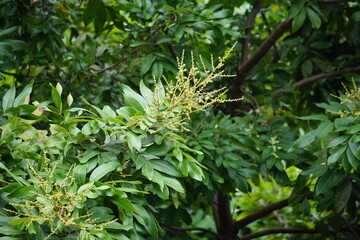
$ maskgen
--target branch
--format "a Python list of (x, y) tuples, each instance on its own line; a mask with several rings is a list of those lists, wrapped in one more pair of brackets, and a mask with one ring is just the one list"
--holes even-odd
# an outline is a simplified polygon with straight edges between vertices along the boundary
[(242, 52), (242, 58), (241, 62), (243, 63), (244, 62), (248, 59), (249, 48), (249, 44), (252, 33), (252, 28), (253, 30), (254, 23), (256, 16), (259, 12), (260, 11), (263, 0), (258, 0), (249, 15), (246, 26), (248, 26), (248, 28), (246, 30), (246, 36), (243, 43)]
[(304, 229), (286, 228), (271, 228), (265, 230), (249, 234), (243, 237), (237, 238), (237, 240), (248, 240), (264, 236), (272, 234), (281, 233), (301, 234), (315, 234), (318, 232), (314, 229)]
[(359, 236), (353, 227), (350, 223), (343, 214), (342, 216), (341, 214), (341, 217), (344, 221), (345, 223), (353, 234), (356, 239), (359, 240), (360, 240), (360, 237)]
[[(256, 52), (248, 59), (238, 67), (237, 72), (237, 77), (233, 84), (232, 91), (232, 98), (240, 98), (242, 95), (242, 89), (247, 75), (254, 66), (261, 61), (266, 54), (269, 50), (274, 44), (283, 34), (291, 25), (291, 20), (285, 20), (284, 22), (280, 23), (274, 31), (270, 35), (260, 46)], [(235, 109), (232, 109), (232, 113), (233, 111)], [(234, 108), (234, 106), (231, 107)]]
[(338, 4), (352, 2), (355, 0), (327, 0), (329, 1), (325, 0), (319, 0), (315, 2), (318, 2), (316, 3), (323, 4)]
[(237, 230), (234, 234), (234, 227), (233, 229), (234, 223), (234, 219), (233, 221), (230, 205), (230, 201), (228, 196), (223, 193), (218, 191), (215, 195), (212, 206), (214, 218), (217, 230), (218, 233), (222, 235), (228, 235), (235, 234), (235, 237), (237, 232)]
[(293, 87), (298, 88), (306, 84), (317, 81), (322, 79), (331, 77), (338, 76), (345, 73), (355, 73), (360, 72), (360, 66), (358, 66), (356, 67), (343, 69), (343, 70), (329, 72), (316, 75), (313, 76), (308, 78), (303, 79), (295, 83)]
[[(276, 44), (274, 42), (273, 49), (274, 47), (274, 51), (273, 55), (274, 54), (273, 58), (270, 63), (271, 64), (273, 64), (277, 62), (280, 58)], [(269, 26), (270, 26), (264, 13), (261, 13), (261, 15), (265, 24), (268, 26)], [(271, 34), (271, 30), (267, 26), (266, 30), (267, 28), (269, 35)]]
[(290, 26), (291, 25), (291, 21), (289, 20), (285, 20), (285, 21), (279, 24), (278, 26), (272, 33), (261, 45), (255, 53), (245, 62), (238, 68), (238, 70), (241, 74), (246, 75), (265, 55), (273, 45), (283, 34)]
[(278, 209), (284, 208), (284, 207), (288, 206), (289, 202), (289, 199), (286, 199), (281, 201), (268, 205), (270, 206), (265, 207), (262, 209), (242, 219), (237, 221), (235, 224), (236, 229), (240, 229), (251, 223), (268, 215), (274, 211)]
[(1, 73), (6, 75), (15, 76), (18, 74), (12, 73), (11, 73), (4, 71), (0, 70), (0, 74)]
[[(126, 56), (124, 57), (113, 64), (103, 69), (98, 71), (96, 74), (100, 74), (110, 69), (112, 69), (119, 65), (120, 64), (128, 59), (128, 56)], [(136, 47), (135, 49), (132, 50), (130, 54), (131, 55), (137, 52), (138, 51)]]
[(203, 228), (199, 227), (193, 227), (187, 228), (172, 226), (168, 226), (162, 223), (158, 223), (162, 226), (166, 228), (171, 229), (177, 231), (185, 231), (183, 232), (190, 231), (200, 231), (205, 232), (211, 234), (217, 238), (217, 239), (221, 239), (221, 236), (218, 234), (208, 229)]

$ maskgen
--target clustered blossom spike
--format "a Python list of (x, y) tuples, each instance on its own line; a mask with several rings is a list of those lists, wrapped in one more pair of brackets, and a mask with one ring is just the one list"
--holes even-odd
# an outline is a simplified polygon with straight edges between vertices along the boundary
[[(53, 224), (59, 221), (65, 226), (70, 227), (76, 227), (84, 232), (84, 236), (89, 235), (89, 230), (102, 232), (105, 226), (114, 222), (118, 220), (117, 219), (104, 223), (95, 223), (99, 218), (91, 218), (92, 214), (87, 214), (75, 217), (73, 215), (74, 210), (78, 204), (82, 203), (86, 197), (86, 193), (91, 189), (89, 188), (78, 194), (72, 190), (72, 186), (75, 184), (74, 171), (75, 165), (72, 165), (64, 178), (60, 181), (56, 183), (52, 183), (49, 179), (53, 179), (53, 175), (56, 168), (55, 164), (53, 168), (44, 167), (47, 174), (46, 178), (41, 177), (39, 173), (35, 170), (29, 162), (29, 167), (35, 178), (35, 179), (30, 180), (39, 187), (38, 192), (33, 191), (32, 193), (37, 196), (34, 200), (24, 200), (20, 203), (9, 203), (19, 210), (16, 211), (8, 209), (4, 209), (18, 217), (27, 219), (27, 223), (26, 228), (28, 228), (32, 222), (47, 221), (50, 223), (51, 229), (51, 233), (44, 239), (48, 239), (59, 230), (59, 225)], [(33, 215), (34, 210), (40, 214), (38, 215)], [(85, 240), (85, 237), (80, 238)]]
[(353, 85), (353, 89), (349, 90), (342, 82), (342, 84), (345, 90), (345, 96), (344, 98), (339, 96), (331, 95), (332, 96), (340, 100), (340, 104), (346, 107), (349, 110), (340, 110), (336, 112), (332, 111), (328, 111), (334, 114), (338, 115), (342, 118), (346, 117), (350, 115), (358, 117), (359, 115), (360, 117), (360, 88), (358, 88), (354, 80), (354, 78), (352, 81)]
[[(199, 111), (203, 111), (208, 107), (216, 103), (239, 101), (241, 99), (232, 99), (228, 100), (221, 98), (228, 90), (224, 87), (211, 91), (206, 91), (206, 87), (210, 84), (213, 83), (216, 78), (222, 77), (233, 77), (233, 75), (228, 75), (224, 74), (224, 70), (220, 70), (224, 65), (225, 60), (229, 57), (235, 45), (222, 57), (219, 57), (216, 67), (212, 56), (211, 59), (212, 69), (208, 71), (201, 56), (200, 57), (200, 62), (206, 75), (204, 78), (200, 77), (200, 70), (196, 66), (193, 53), (191, 53), (191, 68), (188, 70), (184, 61), (184, 51), (181, 58), (182, 59), (177, 58), (178, 70), (175, 83), (168, 81), (164, 76), (163, 78), (167, 85), (164, 98), (162, 99), (154, 98), (153, 106), (150, 106), (153, 110), (158, 109), (165, 105), (166, 109), (165, 114), (156, 117), (157, 121), (161, 120), (162, 126), (172, 130), (186, 131), (186, 120), (190, 118), (190, 114)], [(163, 85), (158, 82), (155, 86), (155, 92), (158, 92)]]

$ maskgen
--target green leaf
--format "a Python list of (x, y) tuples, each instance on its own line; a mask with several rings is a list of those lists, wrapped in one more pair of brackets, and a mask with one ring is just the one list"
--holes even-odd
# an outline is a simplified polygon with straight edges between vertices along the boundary
[(315, 189), (317, 195), (326, 193), (330, 190), (342, 180), (344, 176), (343, 175), (342, 173), (335, 168), (328, 170), (326, 173), (319, 178), (317, 183)]
[(347, 147), (348, 146), (343, 146), (341, 147), (335, 152), (328, 157), (327, 162), (328, 164), (332, 164), (337, 162), (345, 151)]
[(172, 38), (171, 38), (164, 36), (155, 43), (158, 44), (159, 44), (172, 41)]
[(84, 12), (83, 18), (85, 25), (91, 24), (90, 23), (95, 17), (97, 10), (97, 6), (99, 2), (99, 0), (89, 0), (88, 4), (87, 4), (85, 9)]
[(132, 43), (131, 41), (130, 47), (135, 47), (143, 45), (147, 45), (151, 43), (150, 42), (144, 41), (133, 41)]
[(182, 177), (182, 175), (178, 172), (176, 168), (169, 163), (169, 162), (161, 160), (156, 160), (158, 161), (153, 161), (153, 163), (155, 170), (159, 171), (166, 174), (176, 177)]
[(354, 125), (350, 127), (347, 128), (346, 134), (354, 134), (360, 131), (360, 124), (356, 125)]
[(334, 126), (332, 122), (328, 121), (321, 123), (316, 131), (316, 137), (320, 139), (324, 138), (329, 132), (333, 130)]
[(152, 71), (152, 72), (155, 77), (155, 79), (160, 79), (163, 73), (163, 66), (161, 62), (155, 62), (155, 64), (153, 64)]
[(315, 114), (317, 115), (313, 115), (301, 117), (297, 117), (298, 119), (307, 120), (314, 120), (323, 121), (327, 121), (329, 120), (327, 116), (323, 114)]
[(311, 43), (310, 46), (315, 49), (326, 49), (331, 47), (332, 45), (331, 43), (323, 41), (316, 41), (318, 42)]
[(347, 155), (343, 158), (342, 157), (341, 165), (344, 170), (347, 173), (345, 174), (350, 174), (350, 173), (352, 169), (352, 167), (350, 163), (349, 162)]
[(175, 37), (177, 42), (179, 42), (179, 41), (182, 37), (184, 33), (185, 25), (183, 24), (177, 24), (175, 28)]
[(183, 160), (183, 156), (182, 152), (179, 147), (175, 147), (172, 152), (173, 154), (176, 158), (177, 159), (180, 161), (181, 161)]
[(131, 131), (127, 131), (126, 134), (126, 138), (128, 145), (131, 151), (134, 148), (139, 151), (140, 150), (142, 145), (141, 144), (141, 138), (143, 137), (139, 136)]
[(269, 147), (265, 148), (262, 152), (262, 159), (264, 160), (271, 156), (271, 155), (273, 152), (273, 148)]
[(12, 235), (12, 236), (21, 234), (22, 232), (18, 230), (17, 229), (10, 226), (4, 225), (5, 226), (0, 226), (0, 234), (7, 235)]
[(237, 176), (236, 181), (237, 182), (237, 186), (241, 192), (246, 193), (250, 192), (249, 191), (249, 186), (246, 180), (243, 176)]
[(151, 213), (149, 214), (150, 218), (148, 220), (147, 224), (145, 226), (146, 229), (153, 237), (158, 238), (158, 227), (157, 227), (158, 225), (155, 218), (154, 217)]
[(189, 175), (194, 179), (198, 181), (202, 181), (204, 177), (204, 174), (202, 170), (196, 163), (192, 162), (188, 162), (188, 168), (189, 166), (188, 171)]
[(13, 39), (9, 39), (5, 40), (2, 41), (4, 41), (9, 44), (10, 44), (13, 49), (14, 50), (19, 51), (17, 50), (22, 50), (26, 47), (27, 43), (25, 41)]
[(76, 166), (74, 170), (74, 174), (75, 180), (78, 186), (81, 186), (85, 184), (86, 180), (87, 169), (89, 165), (90, 164), (80, 164)]
[(341, 187), (337, 188), (337, 189), (334, 195), (334, 208), (337, 213), (340, 213), (346, 206), (350, 198), (352, 191), (352, 185), (351, 181), (347, 181), (343, 184), (341, 184)]
[(105, 162), (113, 162), (118, 161), (117, 155), (115, 153), (111, 152), (102, 152), (101, 155), (102, 160)]
[[(315, 105), (328, 111), (336, 112), (341, 109), (341, 105), (339, 103), (335, 102), (330, 102), (330, 104), (324, 103), (319, 103), (315, 104)], [(334, 121), (339, 120), (341, 121), (339, 122), (347, 122), (347, 119), (343, 118), (339, 118)], [(336, 122), (334, 122), (335, 127), (338, 128)]]
[(133, 205), (128, 199), (124, 198), (123, 198), (115, 197), (117, 198), (112, 198), (111, 201), (116, 204), (119, 208), (129, 211), (135, 211), (136, 209)]
[(61, 111), (62, 109), (62, 104), (61, 97), (59, 93), (56, 88), (52, 86), (51, 89), (52, 87), (51, 95), (55, 105), (57, 109)]
[(178, 192), (183, 193), (185, 193), (185, 190), (181, 184), (176, 178), (172, 178), (164, 176), (163, 179), (166, 185)]
[(19, 29), (19, 26), (13, 26), (11, 27), (0, 31), (0, 37), (3, 36), (7, 35), (16, 31)]
[(314, 174), (321, 175), (327, 171), (328, 167), (328, 165), (316, 165), (312, 166), (308, 169), (301, 172), (300, 174), (303, 175), (307, 175)]
[(109, 162), (111, 163), (106, 163), (101, 165), (94, 169), (94, 170), (91, 174), (89, 178), (89, 180), (94, 182), (99, 180), (107, 174), (115, 170), (120, 164), (121, 163), (115, 162)]
[(318, 131), (312, 131), (310, 132), (305, 134), (295, 141), (292, 147), (293, 148), (302, 148), (312, 143), (315, 139), (316, 133)]
[(116, 110), (116, 113), (120, 116), (127, 119), (131, 119), (131, 117), (135, 115), (137, 112), (137, 110), (132, 107), (124, 106), (126, 107), (121, 107), (120, 109)]
[(13, 104), (15, 97), (16, 92), (14, 84), (5, 94), (3, 97), (2, 104), (3, 111), (5, 111), (13, 106)]
[(352, 21), (356, 22), (360, 22), (360, 11), (356, 11), (358, 12), (354, 12), (351, 17)]
[(305, 3), (305, 0), (296, 0), (292, 2), (291, 7), (289, 11), (289, 14), (288, 19), (291, 19), (298, 15), (303, 8)]
[(89, 160), (93, 158), (93, 157), (98, 155), (101, 153), (98, 151), (93, 149), (89, 149), (87, 150), (86, 150), (82, 157), (79, 160), (80, 163), (85, 163)]
[(32, 86), (34, 85), (30, 84), (28, 85), (26, 85), (24, 89), (21, 92), (15, 99), (13, 105), (14, 106), (16, 107), (17, 106), (24, 104), (27, 97), (31, 94), (32, 90)]
[(209, 19), (222, 19), (226, 18), (230, 13), (231, 15), (231, 11), (228, 9), (224, 9), (222, 10), (221, 10), (213, 12), (213, 15), (209, 17), (211, 18)]
[(141, 64), (140, 72), (141, 76), (145, 75), (149, 70), (156, 58), (157, 57), (153, 54), (151, 54), (147, 56), (144, 61), (142, 65)]
[(142, 168), (141, 167), (142, 171), (142, 174), (148, 178), (150, 180), (152, 180), (154, 175), (154, 165), (150, 160), (146, 160), (144, 164)]
[(347, 159), (354, 170), (357, 170), (358, 166), (358, 164), (359, 160), (355, 157), (350, 148), (351, 147), (349, 147), (346, 152), (347, 158)]
[(165, 95), (165, 89), (162, 83), (162, 81), (158, 80), (160, 81), (155, 82), (157, 83), (157, 88), (156, 88), (154, 93), (155, 99), (157, 99), (158, 102), (160, 102), (164, 101)]
[(107, 11), (105, 6), (102, 0), (99, 0), (97, 1), (96, 12), (94, 21), (94, 25), (96, 34), (100, 34), (103, 31), (104, 27), (107, 17)]
[(80, 186), (77, 192), (79, 194), (90, 188), (94, 185), (94, 182), (90, 182), (85, 184), (81, 186)]
[(147, 106), (148, 105), (152, 104), (154, 95), (152, 91), (147, 87), (146, 86), (143, 81), (142, 79), (140, 82), (140, 91), (142, 95), (142, 96), (146, 102)]
[(325, 147), (330, 148), (337, 146), (342, 143), (348, 139), (349, 139), (350, 136), (346, 136), (346, 135), (344, 136), (339, 136), (331, 140), (329, 144)]
[(317, 13), (313, 10), (311, 8), (307, 7), (307, 9), (306, 7), (307, 13), (312, 24), (312, 27), (316, 29), (318, 29), (321, 25), (321, 20)]
[(0, 42), (0, 53), (11, 53), (13, 51), (13, 47), (8, 43), (4, 42)]
[(144, 114), (145, 112), (145, 108), (147, 105), (147, 104), (144, 98), (125, 85), (123, 85), (124, 94), (124, 98), (125, 104), (140, 112)]
[(306, 77), (310, 76), (313, 70), (313, 65), (311, 60), (307, 59), (306, 62), (305, 60), (301, 66), (302, 73), (304, 77)]
[(163, 190), (165, 185), (164, 181), (163, 176), (162, 174), (156, 171), (155, 171), (153, 175), (152, 181), (158, 184), (159, 184), (160, 189), (163, 193)]
[(357, 143), (348, 143), (348, 145), (356, 159), (360, 159), (360, 145)]
[(292, 32), (294, 33), (298, 31), (302, 26), (306, 18), (306, 12), (305, 8), (303, 8), (298, 15), (296, 15), (292, 22)]
[(32, 219), (30, 218), (17, 218), (19, 219), (15, 219), (7, 223), (10, 225), (17, 226), (20, 224), (24, 223), (28, 223), (32, 221)]
[(29, 186), (31, 185), (25, 180), (22, 177), (18, 176), (17, 176), (10, 171), (4, 164), (0, 162), (0, 168), (5, 170), (15, 181), (22, 185)]
[(106, 105), (105, 105), (102, 110), (103, 115), (104, 113), (105, 119), (112, 118), (116, 118), (116, 114), (115, 112), (110, 106)]
[(188, 163), (191, 161), (180, 161), (182, 162), (178, 162), (178, 167), (177, 167), (180, 171), (182, 175), (186, 177), (188, 176), (189, 168)]
[[(121, 224), (118, 222), (112, 222), (110, 223), (109, 223), (105, 225), (104, 226), (105, 229), (110, 229), (123, 230), (127, 231), (133, 228), (133, 225), (131, 224), (126, 224), (128, 225)], [(129, 239), (122, 235), (121, 234), (119, 240), (127, 240)], [(115, 237), (114, 239), (116, 239)], [(117, 235), (118, 237), (118, 234)]]
[(349, 141), (351, 143), (355, 143), (360, 141), (360, 135), (355, 135), (351, 136), (351, 137)]
[(12, 191), (11, 192), (7, 197), (12, 198), (30, 199), (33, 199), (34, 196), (36, 191), (34, 187), (35, 186), (20, 186), (18, 187)]
[(26, 44), (26, 42), (19, 40), (9, 39), (5, 39), (7, 40), (2, 40), (0, 43), (0, 53), (11, 53), (16, 50), (21, 50), (25, 48)]
[(309, 202), (307, 198), (304, 198), (303, 202), (302, 203), (302, 211), (306, 216), (309, 215), (310, 211), (310, 206)]
[(124, 84), (122, 85), (124, 96), (124, 98), (130, 98), (130, 97), (136, 100), (137, 103), (141, 105), (141, 107), (139, 108), (136, 103), (136, 105), (129, 104), (137, 110), (141, 112), (144, 112), (145, 107), (148, 106), (148, 105), (143, 96), (142, 96), (133, 90), (128, 86)]

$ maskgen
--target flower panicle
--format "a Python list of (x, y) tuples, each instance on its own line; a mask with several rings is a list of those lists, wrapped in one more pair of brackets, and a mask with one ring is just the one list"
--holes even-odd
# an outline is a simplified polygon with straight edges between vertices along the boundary
[[(178, 71), (174, 81), (169, 81), (165, 76), (161, 77), (166, 84), (166, 89), (162, 84), (161, 80), (155, 82), (155, 86), (152, 104), (149, 107), (149, 111), (153, 118), (156, 119), (157, 125), (148, 130), (151, 134), (166, 129), (173, 131), (187, 131), (186, 126), (191, 114), (199, 111), (203, 111), (210, 106), (219, 103), (232, 102), (242, 100), (240, 99), (224, 99), (227, 92), (226, 86), (212, 91), (207, 91), (207, 88), (219, 78), (234, 77), (233, 75), (224, 74), (224, 70), (220, 70), (224, 65), (225, 61), (230, 55), (236, 43), (225, 53), (224, 57), (219, 57), (217, 65), (212, 55), (211, 58), (211, 69), (207, 67), (203, 58), (199, 55), (200, 63), (199, 61), (200, 69), (197, 65), (193, 52), (191, 52), (190, 58), (190, 67), (188, 68), (185, 63), (185, 51), (182, 52), (182, 56), (177, 58)], [(159, 93), (164, 93), (161, 98)]]
[(338, 115), (342, 118), (349, 116), (353, 116), (358, 117), (360, 116), (360, 89), (356, 84), (353, 78), (352, 81), (352, 89), (348, 89), (343, 82), (342, 85), (344, 87), (345, 91), (345, 95), (344, 97), (331, 94), (332, 97), (337, 98), (340, 102), (344, 109), (339, 110), (337, 111), (333, 111), (329, 110), (327, 111), (333, 114)]

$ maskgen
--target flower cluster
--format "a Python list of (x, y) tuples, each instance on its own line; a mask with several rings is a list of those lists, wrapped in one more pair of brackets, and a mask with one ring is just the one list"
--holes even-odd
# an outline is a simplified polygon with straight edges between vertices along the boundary
[(66, 227), (75, 227), (82, 231), (82, 235), (79, 239), (85, 239), (85, 236), (90, 235), (89, 231), (95, 231), (99, 232), (103, 230), (103, 227), (117, 220), (116, 219), (106, 223), (99, 224), (95, 223), (97, 219), (91, 218), (91, 214), (79, 215), (76, 211), (77, 207), (86, 201), (86, 196), (91, 188), (89, 188), (79, 193), (76, 186), (74, 176), (74, 164), (69, 170), (64, 178), (57, 182), (53, 183), (50, 179), (54, 179), (53, 175), (56, 167), (50, 169), (47, 166), (45, 170), (46, 178), (42, 177), (29, 163), (29, 167), (34, 176), (34, 179), (30, 181), (34, 184), (36, 191), (31, 192), (37, 197), (31, 200), (23, 200), (23, 202), (10, 204), (17, 210), (4, 209), (7, 211), (24, 220), (25, 226), (27, 229), (33, 222), (42, 223), (47, 222), (51, 232), (45, 239), (49, 239), (52, 235), (62, 231)]
[[(205, 77), (201, 77), (200, 69), (196, 66), (193, 53), (191, 53), (191, 69), (187, 68), (184, 62), (184, 52), (181, 59), (177, 58), (178, 68), (178, 72), (174, 82), (171, 82), (164, 78), (167, 88), (162, 90), (163, 86), (160, 81), (155, 84), (155, 93), (153, 97), (153, 103), (150, 112), (154, 112), (158, 115), (154, 116), (159, 124), (164, 128), (171, 129), (172, 131), (181, 130), (179, 131), (187, 130), (185, 121), (190, 119), (190, 114), (196, 112), (205, 110), (208, 107), (217, 103), (231, 102), (241, 100), (239, 99), (232, 99), (228, 100), (224, 99), (224, 95), (228, 90), (224, 87), (210, 91), (206, 91), (206, 88), (218, 78), (229, 77), (233, 77), (233, 75), (225, 75), (223, 70), (220, 69), (224, 66), (224, 61), (228, 58), (235, 45), (222, 57), (219, 57), (216, 67), (212, 56), (211, 61), (212, 69), (208, 70), (201, 56), (200, 57), (202, 67), (202, 71), (207, 75)], [(159, 92), (164, 92), (164, 97), (159, 97)]]
[(336, 111), (331, 111), (331, 113), (338, 115), (342, 118), (349, 116), (353, 116), (357, 117), (360, 116), (360, 88), (358, 88), (354, 80), (353, 81), (353, 89), (348, 89), (342, 82), (342, 84), (345, 89), (345, 96), (339, 96), (331, 95), (334, 97), (340, 100), (340, 103), (344, 109)]

